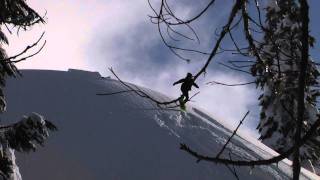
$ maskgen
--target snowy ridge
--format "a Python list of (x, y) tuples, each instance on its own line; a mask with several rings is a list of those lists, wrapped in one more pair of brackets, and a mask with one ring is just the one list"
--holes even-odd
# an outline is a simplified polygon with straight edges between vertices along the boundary
[[(111, 96), (97, 96), (96, 93), (124, 91), (124, 87), (117, 81), (110, 78), (102, 78), (88, 72), (73, 70), (68, 72), (58, 71), (48, 71), (28, 70), (23, 72), (23, 78), (8, 82), (6, 93), (8, 98), (8, 112), (1, 117), (5, 119), (13, 119), (29, 112), (38, 112), (58, 126), (59, 131), (49, 138), (44, 148), (40, 148), (38, 152), (27, 155), (17, 154), (17, 159), (21, 174), (24, 180), (68, 180), (73, 179), (82, 180), (95, 179), (99, 180), (110, 179), (147, 179), (160, 180), (165, 179), (210, 180), (214, 177), (220, 179), (234, 179), (234, 177), (224, 165), (218, 165), (206, 162), (196, 163), (194, 158), (178, 149), (180, 143), (185, 143), (193, 149), (205, 154), (214, 156), (221, 148), (232, 132), (218, 121), (212, 118), (198, 108), (187, 105), (188, 112), (157, 110), (153, 103), (132, 93), (124, 93)], [(276, 154), (258, 141), (251, 141), (250, 138), (236, 136), (229, 145), (222, 157), (228, 157), (229, 148), (233, 149), (232, 159), (248, 159), (267, 158)], [(291, 169), (286, 160), (276, 165), (256, 167), (252, 169), (248, 167), (236, 167), (239, 178), (249, 180), (258, 179), (262, 180), (279, 179), (289, 179)], [(159, 100), (166, 100), (171, 99), (164, 95), (148, 89), (142, 89)], [(319, 179), (319, 177), (303, 169), (301, 179)]]

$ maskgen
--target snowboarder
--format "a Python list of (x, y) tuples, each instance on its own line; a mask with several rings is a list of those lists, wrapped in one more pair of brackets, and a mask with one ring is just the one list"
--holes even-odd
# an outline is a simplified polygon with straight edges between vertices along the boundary
[(194, 87), (199, 88), (197, 84), (194, 81), (194, 79), (191, 73), (187, 73), (187, 74), (186, 78), (182, 79), (181, 79), (178, 81), (174, 83), (173, 82), (173, 86), (177, 84), (182, 83), (181, 88), (182, 95), (181, 96), (181, 101), (185, 103), (186, 102), (189, 100), (189, 96), (188, 92), (190, 91), (192, 86), (196, 86)]

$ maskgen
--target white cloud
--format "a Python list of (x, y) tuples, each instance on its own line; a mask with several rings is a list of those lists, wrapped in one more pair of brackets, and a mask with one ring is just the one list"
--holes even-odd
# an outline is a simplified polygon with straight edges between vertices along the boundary
[(69, 68), (78, 68), (87, 69), (88, 66), (84, 60), (86, 43), (90, 40), (93, 34), (93, 29), (99, 24), (106, 7), (97, 1), (89, 1), (83, 0), (75, 1), (71, 0), (57, 1), (50, 1), (32, 0), (28, 2), (39, 14), (44, 15), (46, 10), (48, 14), (46, 15), (47, 23), (43, 25), (36, 25), (26, 32), (21, 31), (18, 38), (15, 33), (9, 36), (10, 44), (8, 48), (8, 54), (13, 55), (22, 50), (28, 45), (36, 41), (43, 31), (47, 32), (44, 38), (47, 40), (47, 44), (41, 53), (31, 59), (17, 64), (18, 68), (46, 69), (65, 70)]

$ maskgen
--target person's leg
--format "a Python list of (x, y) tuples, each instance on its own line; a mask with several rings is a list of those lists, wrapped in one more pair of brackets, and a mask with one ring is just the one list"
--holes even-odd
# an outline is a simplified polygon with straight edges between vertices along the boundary
[(189, 100), (189, 98), (188, 91), (183, 91), (183, 95), (185, 98), (184, 102), (185, 100), (185, 102)]

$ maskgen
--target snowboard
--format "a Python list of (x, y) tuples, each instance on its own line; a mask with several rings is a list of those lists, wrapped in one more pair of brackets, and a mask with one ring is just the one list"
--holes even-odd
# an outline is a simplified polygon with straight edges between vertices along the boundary
[(184, 98), (182, 95), (179, 100), (179, 105), (181, 110), (186, 111), (186, 101), (183, 100)]

